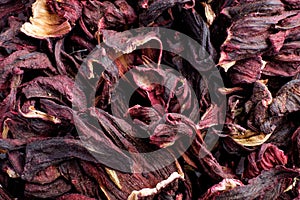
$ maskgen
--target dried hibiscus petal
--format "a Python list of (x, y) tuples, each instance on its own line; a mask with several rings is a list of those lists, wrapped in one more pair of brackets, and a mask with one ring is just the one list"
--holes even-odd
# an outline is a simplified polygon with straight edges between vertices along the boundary
[(189, 119), (182, 115), (174, 113), (169, 113), (165, 115), (164, 115), (162, 119), (161, 118), (162, 123), (155, 123), (155, 128), (152, 135), (150, 137), (150, 142), (160, 147), (161, 148), (169, 146), (174, 144), (176, 141), (181, 139), (181, 137), (186, 136), (190, 138), (193, 138), (195, 131), (196, 127), (194, 123)]
[(89, 0), (83, 8), (82, 18), (80, 20), (80, 25), (81, 27), (90, 39), (94, 37), (92, 33), (95, 33), (98, 29), (98, 23), (101, 17), (102, 18), (103, 17), (104, 9), (101, 2), (93, 0)]
[(273, 100), (272, 95), (268, 88), (266, 84), (267, 82), (268, 81), (259, 80), (254, 83), (252, 96), (251, 96), (250, 100), (245, 103), (245, 109), (246, 113), (250, 112), (250, 116), (248, 122), (247, 120), (247, 124), (252, 130), (257, 131), (261, 131), (265, 133), (266, 134), (272, 133), (275, 128), (267, 128), (267, 126), (265, 126), (265, 122), (266, 122), (268, 117), (268, 113), (267, 111), (269, 107)]
[(35, 197), (42, 198), (56, 197), (61, 195), (71, 190), (71, 186), (66, 183), (63, 179), (57, 179), (57, 180), (51, 183), (52, 184), (37, 185), (39, 184), (26, 183), (25, 186), (25, 196), (27, 196), (27, 198), (31, 198)]
[(144, 25), (148, 25), (151, 23), (166, 10), (169, 8), (173, 7), (178, 4), (183, 4), (191, 2), (191, 0), (181, 0), (169, 1), (165, 1), (159, 0), (161, 1), (156, 1), (152, 2), (149, 6), (147, 2), (142, 3), (142, 6), (147, 9), (139, 16), (140, 20)]
[(274, 60), (272, 61), (266, 61), (266, 63), (265, 68), (264, 68), (262, 73), (269, 76), (283, 76), (290, 77), (294, 76), (300, 72), (300, 62), (287, 62)]
[(30, 22), (31, 23), (27, 22), (21, 27), (21, 31), (27, 35), (36, 38), (43, 39), (53, 37), (60, 37), (66, 34), (71, 31), (71, 26), (69, 22), (65, 19), (54, 13), (52, 13), (47, 5), (47, 0), (36, 0), (36, 2), (32, 5), (32, 9), (33, 17), (30, 18)]
[[(222, 10), (222, 14), (223, 13), (229, 16), (234, 19), (237, 19), (250, 14), (254, 14), (256, 16), (261, 16), (275, 14), (283, 11), (284, 10), (283, 3), (279, 0), (262, 0), (258, 1), (238, 1), (237, 5), (235, 5), (228, 7)], [(260, 7), (259, 8), (259, 9), (256, 8)]]
[[(33, 142), (27, 145), (27, 151), (24, 170), (23, 173), (22, 178), (29, 181), (33, 180), (36, 174), (47, 167), (62, 162), (63, 160), (70, 159), (73, 157), (79, 158), (84, 160), (93, 162), (97, 163), (97, 161), (80, 141), (76, 140), (68, 139), (59, 139), (56, 138), (52, 139), (47, 139), (39, 141)], [(118, 166), (120, 161), (112, 160), (110, 161), (115, 162)], [(121, 160), (121, 163), (124, 163), (124, 160)], [(35, 156), (35, 155), (39, 154), (39, 156)], [(105, 159), (109, 159), (109, 155), (108, 157)], [(50, 154), (52, 156), (47, 156)], [(129, 165), (128, 163), (125, 165)], [(31, 157), (33, 156), (36, 158)]]
[(171, 183), (177, 179), (183, 179), (184, 181), (184, 177), (176, 172), (174, 172), (167, 178), (169, 179), (164, 180), (157, 184), (155, 188), (144, 188), (138, 191), (134, 191), (128, 196), (128, 200), (133, 200), (138, 199), (144, 197), (152, 196), (156, 194), (161, 190), (166, 187), (167, 187), (167, 185)]
[(133, 120), (138, 120), (147, 124), (151, 123), (151, 122), (159, 120), (160, 117), (156, 110), (150, 107), (143, 107), (139, 105), (136, 105), (128, 109), (128, 113)]
[[(20, 32), (20, 28), (22, 24), (22, 23), (21, 19), (11, 16), (8, 19), (9, 27), (10, 28), (0, 34), (0, 47), (5, 49), (5, 52), (9, 54), (10, 54), (15, 51), (20, 50), (28, 50), (32, 51), (36, 50), (36, 47), (27, 41), (26, 40), (22, 40), (18, 35)], [(0, 60), (1, 62), (1, 57)]]
[(41, 53), (37, 52), (30, 53), (29, 51), (25, 50), (21, 50), (13, 53), (4, 60), (3, 61), (0, 65), (0, 72), (2, 76), (0, 78), (0, 91), (4, 93), (0, 96), (5, 97), (10, 84), (13, 79), (13, 78), (10, 77), (14, 75), (19, 75), (21, 79), (21, 75), (24, 75), (29, 70), (36, 70), (36, 72), (41, 72), (47, 74), (55, 74), (56, 70), (52, 65), (49, 59), (46, 54)]
[(78, 193), (91, 197), (100, 198), (100, 189), (95, 181), (94, 181), (89, 177), (85, 174), (82, 171), (79, 164), (76, 160), (70, 160), (60, 164), (59, 169), (60, 173), (63, 177), (69, 181)]
[[(228, 30), (228, 35), (226, 40), (221, 47), (221, 57), (218, 63), (226, 70), (227, 70), (234, 65), (236, 61), (242, 59), (249, 58), (261, 55), (266, 52), (270, 47), (268, 43), (268, 37), (272, 34), (268, 32), (272, 25), (275, 26), (279, 21), (294, 15), (298, 12), (283, 12), (274, 16), (272, 13), (267, 12), (266, 16), (262, 16), (258, 17), (257, 16), (247, 15), (239, 19), (234, 20), (231, 26)], [(253, 5), (250, 3), (245, 3), (245, 10), (247, 10), (247, 6), (250, 7)]]
[(83, 91), (76, 87), (75, 83), (69, 78), (65, 76), (59, 75), (58, 76), (46, 77), (38, 77), (29, 82), (22, 85), (22, 92), (27, 99), (34, 98), (42, 98), (55, 100), (59, 102), (64, 105), (69, 105), (70, 107), (72, 102), (74, 108), (84, 108), (86, 105), (85, 95), (84, 95)]
[(82, 13), (82, 6), (80, 1), (76, 0), (63, 1), (47, 0), (47, 2), (46, 2), (49, 9), (54, 13), (58, 14), (59, 16), (64, 18), (68, 20), (73, 24), (78, 20)]
[(221, 124), (224, 118), (224, 114), (219, 111), (224, 107), (213, 104), (211, 104), (211, 105), (201, 117), (201, 118), (198, 125), (199, 125), (199, 129), (203, 129), (211, 127), (215, 125)]
[(255, 58), (252, 58), (240, 60), (235, 63), (228, 71), (228, 73), (232, 82), (234, 85), (239, 84), (248, 83), (252, 83), (256, 81), (260, 78), (261, 73), (261, 69), (263, 65), (263, 63), (260, 56)]
[(244, 129), (244, 128), (237, 125), (230, 125), (229, 127), (228, 125), (229, 132), (232, 139), (239, 144), (246, 146), (257, 146), (262, 144), (267, 141), (270, 137), (272, 133), (272, 132), (267, 134), (262, 132), (256, 132), (248, 129)]
[[(295, 170), (288, 169), (281, 166), (276, 167), (267, 171), (264, 171), (257, 177), (249, 180), (249, 185), (239, 186), (218, 195), (216, 199), (242, 199), (249, 200), (258, 198), (261, 199), (267, 198), (269, 199), (278, 198), (286, 189), (292, 182), (292, 179), (299, 176), (299, 171)], [(277, 186), (278, 187), (274, 187), (274, 185)]]
[(267, 143), (268, 144), (263, 144), (260, 149), (259, 152), (252, 152), (252, 153), (248, 155), (248, 162), (247, 167), (242, 175), (246, 178), (251, 178), (255, 177), (260, 174), (262, 170), (268, 170), (278, 165), (285, 165), (287, 162), (287, 157), (285, 156), (283, 151), (279, 149), (274, 145)]
[(298, 167), (300, 166), (300, 159), (299, 161), (300, 153), (300, 128), (298, 128), (293, 134), (292, 138), (293, 146), (293, 160), (294, 164)]
[(66, 194), (58, 198), (56, 199), (58, 200), (96, 200), (95, 198), (91, 198), (87, 196), (79, 194)]
[(102, 6), (104, 7), (104, 13), (103, 17), (99, 20), (98, 25), (98, 31), (101, 33), (103, 29), (106, 29), (121, 30), (125, 27), (134, 23), (137, 18), (135, 12), (131, 6), (124, 0), (118, 0), (113, 3), (112, 3), (108, 1), (104, 1)]
[(219, 194), (225, 191), (235, 188), (235, 187), (244, 185), (240, 180), (234, 179), (223, 179), (220, 183), (216, 184), (210, 188), (209, 189), (209, 190), (200, 198), (204, 200), (206, 199), (210, 199), (217, 198), (218, 194)]
[(48, 184), (54, 181), (60, 177), (61, 176), (61, 172), (60, 174), (58, 167), (54, 166), (50, 166), (37, 173), (31, 181), (31, 183), (35, 183), (43, 185), (44, 184)]
[(299, 101), (300, 95), (300, 80), (296, 79), (289, 82), (282, 87), (278, 92), (271, 105), (270, 106), (270, 110), (273, 115), (281, 116), (290, 113), (294, 112), (299, 111), (300, 107)]
[[(0, 0), (0, 124), (0, 199), (41, 199), (76, 200), (117, 199), (174, 199), (178, 200), (203, 199), (295, 199), (299, 196), (299, 94), (300, 60), (299, 56), (300, 40), (299, 0), (157, 0), (117, 0), (111, 1), (87, 0)], [(185, 35), (195, 40), (187, 41)], [(220, 95), (227, 95), (227, 100)]]

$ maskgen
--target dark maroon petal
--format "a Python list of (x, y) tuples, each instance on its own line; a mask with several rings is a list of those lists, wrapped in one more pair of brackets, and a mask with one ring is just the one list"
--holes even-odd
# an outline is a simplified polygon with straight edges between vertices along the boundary
[(62, 179), (58, 179), (50, 184), (41, 185), (28, 183), (25, 184), (25, 196), (27, 196), (29, 198), (37, 197), (38, 198), (43, 198), (56, 197), (61, 195), (71, 190), (71, 185), (67, 185), (67, 183)]
[(232, 81), (232, 82), (234, 85), (246, 83), (252, 83), (258, 80), (260, 80), (259, 79), (261, 75), (261, 69), (263, 64), (261, 58), (259, 57), (255, 57), (257, 58), (252, 58), (240, 60), (235, 63), (228, 71), (229, 76)]
[(299, 111), (300, 107), (300, 80), (296, 79), (289, 82), (282, 87), (278, 92), (274, 100), (270, 106), (270, 110), (273, 115), (281, 116), (290, 113), (294, 112)]
[(82, 7), (81, 2), (77, 0), (59, 1), (51, 0), (47, 0), (47, 4), (51, 11), (58, 14), (59, 16), (63, 17), (68, 20), (74, 24), (80, 17), (82, 13)]
[(274, 145), (267, 143), (268, 144), (263, 144), (258, 152), (252, 152), (248, 157), (248, 163), (247, 167), (242, 175), (246, 178), (251, 178), (255, 177), (261, 173), (261, 171), (266, 170), (273, 168), (278, 165), (283, 165), (287, 164), (287, 156), (284, 155), (284, 152)]
[(300, 161), (299, 156), (300, 158), (300, 128), (298, 128), (293, 134), (292, 138), (293, 146), (293, 153), (292, 151), (293, 156), (293, 160), (294, 164), (298, 167), (300, 166)]
[(79, 194), (66, 194), (58, 198), (56, 199), (58, 200), (96, 200), (95, 198), (91, 198), (87, 196)]
[(295, 170), (288, 169), (280, 166), (267, 171), (263, 171), (259, 176), (250, 180), (248, 185), (236, 187), (234, 189), (224, 192), (217, 196), (217, 199), (242, 199), (249, 200), (257, 198), (261, 199), (268, 198), (276, 198), (280, 196), (288, 186), (292, 183), (292, 179), (299, 176), (299, 171)]
[(236, 187), (244, 185), (240, 180), (234, 179), (223, 179), (220, 183), (216, 184), (210, 188), (208, 190), (200, 199), (204, 199), (202, 200), (209, 199), (213, 199), (217, 198), (219, 194), (225, 191), (230, 190)]

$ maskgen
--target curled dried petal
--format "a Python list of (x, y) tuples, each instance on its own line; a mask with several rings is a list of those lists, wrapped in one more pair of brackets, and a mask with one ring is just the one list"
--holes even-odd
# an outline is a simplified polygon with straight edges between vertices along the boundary
[(141, 198), (141, 197), (145, 197), (157, 194), (160, 190), (168, 186), (169, 184), (178, 179), (184, 180), (184, 176), (179, 174), (178, 172), (173, 172), (167, 179), (162, 181), (157, 184), (155, 188), (144, 188), (138, 191), (132, 191), (132, 193), (128, 196), (127, 200), (137, 200)]
[(50, 12), (49, 8), (47, 7), (46, 0), (36, 0), (36, 1), (32, 6), (32, 10), (33, 16), (29, 18), (30, 22), (25, 22), (21, 28), (21, 31), (27, 35), (36, 38), (43, 39), (51, 37), (59, 37), (64, 35), (70, 32), (71, 28), (70, 24), (66, 19), (62, 18), (56, 14)]
[(300, 110), (300, 79), (296, 79), (289, 82), (282, 87), (278, 92), (271, 105), (270, 104), (270, 109), (271, 113), (275, 116), (281, 116), (285, 115), (289, 113), (295, 112)]
[(287, 157), (285, 156), (283, 151), (281, 150), (276, 146), (272, 144), (268, 143), (269, 144), (263, 144), (260, 149), (259, 152), (252, 152), (248, 157), (248, 164), (246, 169), (243, 174), (243, 176), (247, 178), (251, 178), (255, 177), (260, 174), (262, 170), (268, 170), (276, 166), (277, 165), (285, 165), (287, 162)]
[(256, 199), (277, 199), (285, 190), (290, 184), (295, 177), (299, 176), (299, 170), (295, 170), (284, 168), (286, 167), (278, 166), (274, 168), (267, 171), (263, 171), (259, 176), (250, 180), (248, 185), (241, 186), (233, 188), (233, 189), (220, 194), (217, 198), (221, 200), (232, 199), (238, 200), (239, 199), (249, 200)]
[(76, 0), (67, 0), (69, 1), (63, 0), (58, 0), (60, 1), (54, 0), (47, 0), (47, 5), (48, 5), (50, 10), (54, 13), (57, 13), (59, 16), (64, 18), (68, 20), (72, 23), (74, 23), (78, 20), (82, 13), (82, 7), (80, 1)]
[(241, 60), (236, 62), (228, 71), (230, 78), (231, 79), (233, 84), (252, 83), (256, 81), (260, 78), (262, 65), (263, 65), (261, 58), (262, 57), (256, 57), (258, 58), (253, 58)]
[(215, 197), (220, 193), (225, 191), (230, 190), (238, 186), (240, 186), (244, 185), (240, 180), (234, 179), (223, 179), (222, 181), (217, 184), (216, 184), (210, 188), (209, 189), (203, 196), (201, 199), (205, 200), (206, 199), (211, 199)]
[(234, 141), (242, 145), (247, 146), (257, 146), (262, 144), (268, 140), (272, 133), (266, 134), (262, 132), (259, 133), (251, 131), (252, 130), (241, 130), (233, 129), (232, 133), (231, 131), (232, 138)]

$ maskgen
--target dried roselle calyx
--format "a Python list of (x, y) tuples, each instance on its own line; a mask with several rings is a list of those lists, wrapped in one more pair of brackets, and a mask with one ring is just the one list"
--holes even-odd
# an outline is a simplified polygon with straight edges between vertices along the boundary
[(80, 1), (76, 0), (67, 1), (63, 1), (47, 0), (47, 5), (49, 8), (53, 13), (57, 13), (59, 16), (64, 18), (68, 20), (73, 24), (81, 17), (82, 11), (82, 4)]
[(128, 115), (134, 120), (138, 120), (146, 124), (149, 124), (159, 120), (160, 119), (160, 115), (159, 114), (154, 108), (150, 107), (143, 107), (139, 105), (136, 105), (128, 109)]
[(296, 9), (295, 10), (300, 8), (300, 5), (298, 1), (296, 0), (283, 0), (283, 4), (284, 3), (286, 8), (294, 10), (292, 9)]
[[(290, 187), (293, 182), (293, 179), (299, 176), (299, 170), (295, 170), (284, 168), (286, 167), (278, 166), (274, 168), (267, 171), (263, 171), (260, 175), (255, 178), (249, 180), (247, 185), (241, 186), (236, 187), (230, 190), (224, 192), (217, 196), (216, 199), (257, 199), (255, 198), (264, 199), (266, 198), (270, 199), (277, 198), (286, 191), (286, 189)], [(274, 184), (279, 186), (274, 188)]]
[(201, 118), (198, 125), (199, 125), (199, 130), (211, 127), (215, 125), (217, 125), (221, 123), (221, 121), (224, 117), (220, 111), (222, 109), (224, 109), (223, 105), (221, 106), (219, 106), (215, 104), (211, 104), (211, 105), (201, 117)]
[(270, 137), (272, 133), (266, 133), (258, 131), (252, 131), (251, 129), (247, 129), (237, 124), (225, 124), (223, 132), (230, 137), (237, 143), (244, 146), (249, 147), (253, 147), (258, 146), (262, 144), (267, 141)]
[(290, 113), (299, 111), (299, 105), (300, 87), (300, 80), (296, 79), (291, 81), (286, 84), (279, 90), (274, 99), (274, 100), (270, 106), (270, 110), (272, 114), (273, 115), (278, 116), (282, 116), (287, 114)]
[(181, 140), (181, 137), (185, 136), (191, 138), (195, 135), (196, 127), (194, 123), (188, 118), (182, 115), (174, 113), (169, 113), (165, 115), (164, 115), (162, 119), (162, 123), (155, 124), (155, 128), (152, 135), (150, 137), (150, 142), (162, 148), (173, 145), (177, 140)]
[(163, 11), (167, 10), (167, 9), (175, 6), (176, 5), (185, 4), (191, 2), (191, 0), (181, 0), (169, 1), (165, 1), (159, 0), (161, 1), (153, 1), (149, 6), (148, 2), (144, 1), (144, 4), (142, 1), (142, 6), (146, 8), (146, 10), (142, 13), (140, 14), (139, 18), (142, 24), (143, 24), (146, 26), (150, 24), (163, 13)]
[(90, 177), (85, 174), (81, 169), (81, 167), (79, 161), (75, 160), (71, 160), (69, 161), (63, 162), (59, 167), (59, 171), (62, 176), (70, 183), (75, 190), (77, 192), (81, 194), (85, 195), (89, 197), (93, 197), (97, 199), (101, 198), (100, 194), (101, 194), (100, 188), (98, 188), (98, 185), (96, 181), (95, 181)]
[(0, 86), (1, 96), (4, 97), (7, 95), (7, 90), (10, 88), (9, 85), (12, 80), (12, 76), (17, 75), (21, 76), (28, 75), (28, 70), (33, 70), (37, 72), (41, 73), (45, 75), (52, 75), (56, 74), (56, 70), (52, 65), (49, 59), (46, 54), (41, 53), (37, 52), (30, 52), (27, 50), (21, 50), (13, 53), (5, 59), (3, 61), (0, 65), (0, 72), (2, 76), (1, 75), (0, 82)]
[(58, 179), (53, 182), (49, 184), (40, 185), (36, 184), (28, 183), (25, 184), (25, 197), (28, 198), (43, 198), (56, 197), (64, 194), (72, 189), (71, 186), (66, 183), (64, 179)]
[(98, 1), (90, 0), (92, 1), (88, 1), (83, 8), (82, 15), (81, 19), (79, 20), (79, 24), (81, 28), (85, 33), (85, 37), (86, 36), (90, 39), (94, 38), (94, 34), (98, 29), (98, 22), (103, 15), (103, 10), (102, 3)]
[(300, 69), (300, 62), (290, 62), (278, 61), (274, 60), (272, 61), (267, 61), (262, 73), (265, 75), (272, 76), (283, 76), (290, 77), (294, 76), (299, 73)]
[(125, 0), (118, 0), (113, 3), (108, 1), (104, 1), (102, 4), (104, 12), (104, 15), (99, 19), (98, 24), (98, 31), (101, 35), (103, 29), (104, 30), (124, 30), (125, 27), (130, 25), (134, 23), (136, 21), (137, 17), (134, 10), (133, 9)]
[[(260, 16), (276, 14), (281, 12), (284, 10), (283, 3), (279, 0), (272, 0), (248, 1), (238, 0), (236, 4), (236, 5), (231, 6), (224, 9), (222, 11), (224, 14), (235, 20), (247, 15), (252, 14), (256, 16)], [(260, 8), (259, 10), (256, 8)]]
[(293, 133), (292, 140), (293, 150), (292, 155), (293, 153), (293, 161), (295, 166), (299, 167), (300, 165), (299, 156), (300, 158), (300, 128), (299, 128)]
[(300, 141), (299, 136), (300, 90), (299, 86), (300, 68), (299, 46), (300, 36), (300, 0), (224, 0), (69, 0), (0, 0), (0, 200), (20, 199), (94, 200), (103, 199), (119, 200), (154, 199), (160, 200), (173, 199), (179, 200), (202, 199), (295, 199), (299, 197), (300, 176), (299, 165)]
[(223, 179), (220, 183), (216, 184), (210, 188), (209, 189), (200, 199), (204, 199), (202, 200), (209, 199), (213, 199), (217, 198), (219, 194), (225, 191), (227, 191), (232, 189), (238, 186), (240, 186), (244, 185), (240, 180), (234, 179)]
[[(27, 50), (32, 51), (36, 50), (36, 47), (26, 40), (25, 40), (20, 37), (20, 32), (21, 34), (20, 28), (22, 25), (22, 20), (19, 18), (12, 16), (11, 15), (8, 19), (9, 28), (1, 33), (0, 36), (0, 47), (5, 49), (4, 50), (4, 55), (7, 53), (11, 54), (13, 52), (20, 50)], [(4, 60), (6, 56), (5, 55), (2, 59), (0, 55), (0, 61)]]
[[(0, 30), (5, 30), (7, 25), (7, 22), (10, 23), (9, 20), (10, 17), (16, 16), (22, 20), (26, 20), (28, 16), (28, 9), (30, 9), (31, 5), (34, 2), (30, 1), (25, 1), (19, 0), (15, 1), (11, 0), (4, 0), (0, 2), (0, 12), (1, 10), (0, 19), (1, 17), (0, 26)], [(13, 12), (13, 16), (12, 14)]]
[(96, 200), (95, 198), (91, 198), (85, 195), (77, 194), (64, 194), (64, 195), (59, 197), (59, 198), (56, 199), (59, 200), (72, 200), (70, 199), (75, 200)]
[(37, 0), (32, 6), (32, 10), (33, 16), (30, 18), (30, 22), (25, 22), (21, 28), (21, 31), (27, 35), (32, 37), (42, 39), (54, 37), (60, 37), (70, 32), (72, 28), (70, 22), (69, 24), (68, 20), (62, 17), (55, 13), (51, 13), (50, 9), (47, 4), (47, 0)]
[[(150, 197), (156, 195), (158, 195), (160, 191), (169, 185), (172, 185), (172, 182), (174, 182), (178, 179), (184, 180), (184, 179), (183, 175), (181, 175), (176, 172), (174, 172), (165, 180), (157, 184), (155, 188), (144, 188), (138, 191), (134, 191), (128, 196), (128, 200), (142, 199), (143, 198)], [(170, 191), (167, 192), (170, 194)]]
[(244, 178), (251, 178), (255, 177), (261, 173), (261, 171), (266, 170), (273, 168), (278, 165), (283, 165), (287, 164), (287, 156), (284, 155), (284, 152), (274, 145), (269, 143), (264, 143), (261, 147), (258, 152), (253, 152), (248, 155), (247, 160), (248, 164), (246, 165), (247, 167), (244, 172), (243, 175)]
[[(268, 31), (274, 26), (274, 27), (284, 19), (297, 15), (297, 11), (287, 12), (289, 11), (283, 11), (284, 7), (282, 3), (277, 0), (277, 4), (272, 0), (269, 1), (261, 1), (253, 3), (251, 2), (244, 2), (240, 5), (237, 5), (235, 9), (241, 9), (243, 14), (239, 16), (241, 17), (232, 18), (232, 23), (228, 30), (228, 34), (227, 38), (221, 47), (221, 55), (219, 63), (225, 70), (227, 70), (234, 65), (236, 61), (248, 58), (255, 57), (259, 56), (271, 50), (268, 39), (273, 33)], [(268, 9), (265, 10), (263, 9), (256, 12), (253, 10), (255, 3), (261, 3), (272, 4), (276, 5), (277, 9), (271, 11), (268, 6), (262, 6)], [(224, 13), (229, 12), (230, 14), (230, 7), (227, 12), (225, 8)], [(275, 12), (276, 14), (272, 13)]]
[(261, 73), (261, 69), (263, 65), (263, 63), (261, 57), (255, 57), (257, 58), (252, 58), (240, 60), (235, 63), (228, 71), (229, 76), (232, 81), (233, 84), (236, 85), (248, 83), (252, 83), (260, 79)]
[(267, 81), (259, 80), (254, 83), (252, 97), (251, 95), (250, 100), (245, 103), (245, 112), (248, 113), (250, 112), (250, 116), (248, 122), (247, 120), (247, 124), (252, 130), (257, 131), (261, 131), (267, 134), (268, 134), (272, 133), (275, 128), (276, 127), (272, 128), (269, 129), (263, 126), (269, 116), (267, 111), (269, 107), (273, 100), (272, 95), (267, 86)]
[(117, 0), (114, 2), (116, 6), (120, 9), (121, 13), (125, 16), (127, 24), (131, 24), (135, 22), (137, 18), (136, 14), (134, 10), (127, 2), (128, 1), (122, 0)]

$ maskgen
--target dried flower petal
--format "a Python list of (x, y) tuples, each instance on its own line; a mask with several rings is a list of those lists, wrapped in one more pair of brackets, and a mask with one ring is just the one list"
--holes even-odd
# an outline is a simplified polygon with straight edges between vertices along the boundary
[(270, 110), (273, 115), (281, 116), (293, 112), (299, 111), (300, 107), (300, 80), (296, 79), (289, 82), (282, 87), (278, 92), (273, 102), (270, 106)]
[(71, 31), (71, 26), (70, 24), (66, 19), (62, 18), (56, 14), (52, 13), (51, 12), (47, 6), (47, 0), (36, 0), (36, 2), (32, 5), (32, 9), (33, 17), (30, 18), (30, 22), (31, 23), (27, 22), (21, 27), (21, 31), (25, 33), (27, 35), (36, 38), (43, 39), (51, 37), (58, 37), (62, 36), (66, 34)]
[(137, 200), (142, 197), (152, 196), (153, 195), (158, 193), (161, 189), (165, 188), (169, 184), (177, 179), (181, 179), (184, 180), (184, 177), (176, 172), (174, 172), (167, 178), (169, 179), (164, 180), (157, 184), (155, 188), (144, 188), (138, 191), (134, 191), (129, 195), (127, 199), (130, 200)]
[(71, 190), (71, 186), (66, 183), (63, 179), (57, 179), (57, 180), (50, 184), (41, 185), (28, 183), (25, 184), (25, 195), (31, 198), (35, 197), (42, 198), (56, 197), (61, 195)]
[(265, 134), (261, 132), (262, 133), (257, 133), (250, 130), (247, 130), (239, 132), (239, 131), (236, 130), (230, 134), (232, 134), (232, 139), (236, 142), (242, 145), (247, 146), (257, 146), (262, 144), (268, 140), (271, 135), (271, 133), (269, 134)]
[(256, 58), (252, 58), (240, 60), (235, 63), (228, 71), (228, 73), (234, 85), (239, 84), (248, 83), (252, 83), (256, 81), (260, 78), (262, 66), (263, 66), (263, 63), (260, 56)]
[(66, 1), (62, 0), (56, 1), (58, 0), (46, 0), (48, 8), (54, 13), (58, 14), (59, 16), (68, 20), (69, 21), (73, 24), (78, 20), (81, 15), (82, 11), (82, 6), (80, 1), (76, 0), (70, 0)]
[(240, 186), (244, 185), (240, 180), (234, 179), (223, 179), (220, 183), (216, 184), (210, 188), (209, 189), (209, 190), (200, 198), (204, 200), (207, 199), (212, 199), (217, 197), (218, 195), (219, 194), (225, 191), (231, 190), (232, 189), (238, 186)]
[(84, 195), (78, 194), (66, 194), (58, 198), (56, 199), (58, 200), (96, 200), (95, 198), (91, 198)]
[(287, 169), (281, 166), (277, 167), (267, 171), (263, 171), (259, 176), (250, 180), (248, 185), (236, 187), (233, 189), (220, 194), (216, 199), (234, 199), (236, 200), (241, 199), (250, 200), (258, 198), (263, 199), (267, 198), (270, 199), (275, 199), (279, 197), (290, 184), (295, 177), (299, 176), (299, 171), (295, 170)]
[(260, 174), (262, 170), (268, 170), (276, 166), (277, 165), (285, 165), (287, 162), (287, 157), (285, 156), (283, 151), (279, 149), (274, 145), (270, 144), (263, 144), (260, 149), (259, 152), (253, 152), (249, 155), (248, 156), (248, 164), (246, 169), (243, 174), (243, 176), (247, 178), (251, 178), (255, 177)]

